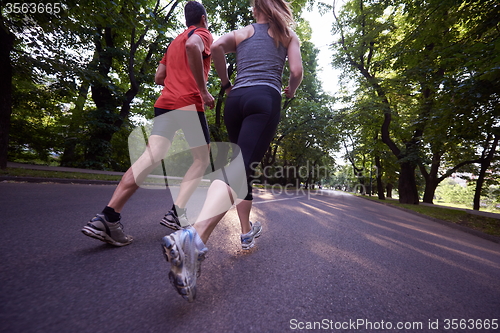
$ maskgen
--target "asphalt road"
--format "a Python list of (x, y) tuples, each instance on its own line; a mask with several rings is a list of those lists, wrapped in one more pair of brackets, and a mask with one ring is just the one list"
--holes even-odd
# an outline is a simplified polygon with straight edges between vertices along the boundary
[[(198, 295), (195, 303), (186, 303), (168, 282), (168, 267), (160, 250), (160, 238), (171, 231), (158, 223), (171, 202), (166, 190), (140, 189), (122, 212), (126, 232), (134, 236), (134, 243), (119, 249), (85, 236), (79, 231), (93, 215), (101, 210), (112, 194), (115, 186), (0, 183), (0, 332), (299, 332), (314, 331), (371, 332), (500, 332), (500, 245), (409, 213), (346, 194), (308, 196), (302, 192), (277, 193), (263, 192), (256, 195), (253, 219), (263, 222), (264, 230), (255, 248), (247, 253), (241, 250), (236, 212), (233, 208), (218, 226), (208, 243), (209, 253), (202, 266), (202, 275), (198, 281)], [(202, 190), (193, 197), (194, 208), (204, 199)]]

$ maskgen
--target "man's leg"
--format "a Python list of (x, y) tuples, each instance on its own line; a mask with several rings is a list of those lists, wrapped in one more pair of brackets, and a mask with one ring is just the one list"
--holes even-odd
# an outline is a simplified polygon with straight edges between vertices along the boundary
[(180, 110), (175, 112), (175, 119), (182, 129), (186, 140), (189, 145), (193, 160), (191, 165), (184, 175), (178, 194), (171, 209), (165, 215), (159, 223), (176, 231), (190, 224), (186, 215), (186, 206), (191, 196), (198, 186), (210, 161), (210, 137), (207, 123), (204, 112), (200, 112), (188, 109), (195, 106), (190, 106), (185, 110)]
[(139, 187), (147, 176), (160, 162), (164, 157), (170, 146), (170, 141), (163, 136), (153, 135), (149, 138), (147, 147), (145, 151), (141, 156), (127, 171), (122, 178), (113, 195), (110, 201), (101, 214), (97, 214), (82, 230), (85, 235), (92, 237), (116, 246), (122, 246), (130, 244), (133, 239), (130, 235), (126, 235), (123, 231), (123, 227), (120, 222), (120, 212), (125, 204)]
[(180, 186), (179, 194), (175, 201), (175, 205), (181, 208), (185, 208), (189, 199), (195, 190), (198, 186), (210, 162), (209, 156), (210, 144), (209, 145), (191, 148), (191, 152), (193, 157), (193, 163), (190, 167), (186, 173)]
[(197, 147), (191, 148), (191, 153), (193, 158), (193, 162), (184, 176), (180, 186), (179, 193), (174, 202), (172, 209), (165, 214), (160, 223), (165, 226), (175, 230), (181, 229), (189, 224), (186, 214), (186, 205), (191, 196), (198, 186), (210, 161), (209, 156), (210, 144)]
[(125, 204), (136, 191), (144, 181), (147, 176), (157, 167), (166, 154), (172, 143), (165, 137), (157, 135), (151, 135), (148, 141), (148, 144), (144, 153), (139, 158), (127, 171), (122, 178), (108, 204), (108, 206), (114, 209), (118, 213), (120, 213)]

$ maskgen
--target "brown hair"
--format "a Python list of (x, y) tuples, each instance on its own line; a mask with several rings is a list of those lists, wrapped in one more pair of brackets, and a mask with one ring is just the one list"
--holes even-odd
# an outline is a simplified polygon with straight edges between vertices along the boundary
[(251, 3), (254, 8), (268, 19), (271, 32), (276, 43), (276, 47), (278, 47), (280, 42), (284, 45), (287, 45), (291, 36), (290, 31), (291, 26), (294, 25), (293, 15), (288, 3), (284, 0), (251, 0)]

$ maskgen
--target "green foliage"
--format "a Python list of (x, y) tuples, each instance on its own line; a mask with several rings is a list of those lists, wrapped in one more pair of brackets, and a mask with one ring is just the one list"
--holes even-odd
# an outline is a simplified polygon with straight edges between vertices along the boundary
[(223, 1), (225, 2), (209, 0), (211, 1), (204, 1), (203, 4), (206, 8), (209, 19), (210, 30), (220, 35), (243, 27), (253, 22), (253, 17), (249, 1), (247, 0)]
[[(12, 54), (15, 71), (14, 111), (12, 121), (11, 157), (15, 158), (27, 153), (46, 160), (53, 154), (59, 155), (63, 166), (123, 170), (129, 165), (126, 139), (137, 117), (153, 118), (153, 104), (160, 91), (153, 83), (154, 72), (166, 46), (183, 27), (183, 2), (171, 1), (167, 3), (150, 0), (125, 0), (106, 2), (90, 0), (78, 1), (71, 0), (63, 3), (61, 13), (54, 15), (45, 14), (21, 15), (5, 15), (8, 29), (16, 34), (15, 50)], [(296, 98), (283, 109), (283, 119), (269, 157), (273, 168), (288, 165), (299, 167), (307, 165), (328, 168), (333, 164), (330, 154), (338, 145), (337, 120), (333, 111), (333, 99), (324, 93), (317, 78), (317, 51), (310, 42), (311, 29), (308, 23), (299, 17), (305, 6), (313, 4), (313, 0), (296, 0), (291, 3), (297, 23), (295, 29), (302, 42), (305, 76)], [(226, 2), (203, 1), (209, 15), (210, 28), (216, 37), (254, 22), (248, 0)], [(222, 121), (223, 95), (219, 95), (219, 113), (212, 109), (206, 112), (212, 137), (218, 141), (227, 141), (227, 135)], [(220, 81), (212, 74), (208, 84), (210, 92), (216, 97), (220, 91)], [(228, 64), (235, 64), (235, 56), (228, 56)], [(322, 182), (317, 176), (313, 176), (308, 182)], [(284, 87), (288, 74), (287, 69), (284, 74)]]
[(35, 85), (25, 81), (24, 83), (19, 82), (14, 97), (14, 111), (11, 119), (10, 144), (9, 155), (11, 159), (24, 158), (31, 155), (40, 160), (47, 162), (52, 153), (59, 154), (62, 146), (63, 138), (60, 133), (63, 131), (60, 121), (63, 116), (63, 105), (56, 104), (63, 98), (56, 92), (43, 85)]
[[(358, 88), (352, 92), (350, 100), (352, 104), (345, 111), (345, 135), (352, 144), (352, 155), (359, 151), (370, 151), (373, 157), (382, 153), (377, 141), (380, 133), (387, 146), (384, 150), (391, 151), (397, 158), (398, 164), (419, 165), (426, 183), (424, 200), (431, 200), (437, 184), (457, 170), (469, 164), (485, 161), (494, 137), (493, 132), (499, 123), (498, 94), (500, 90), (498, 76), (499, 6), (493, 1), (475, 1), (466, 3), (462, 1), (372, 1), (353, 0), (346, 3), (341, 9), (335, 8), (338, 13), (334, 31), (340, 35), (340, 40), (331, 47), (334, 53), (333, 64), (345, 70), (344, 78), (349, 80)], [(386, 160), (386, 165), (394, 163)]]
[[(436, 199), (438, 203), (453, 204), (470, 209), (472, 208), (472, 204), (475, 192), (474, 187), (474, 181), (465, 177), (459, 184), (455, 179), (449, 178), (443, 181), (436, 189)], [(496, 185), (490, 185), (486, 189), (481, 197), (481, 206), (483, 209), (487, 209), (491, 211), (495, 211), (499, 208), (496, 207), (500, 201), (499, 196), (500, 188)]]
[(467, 205), (468, 206), (472, 206), (472, 202), (474, 194), (473, 188), (469, 186), (463, 186), (450, 179), (445, 181), (437, 188), (436, 193), (437, 201), (442, 202)]
[[(153, 0), (144, 0), (109, 2), (69, 1), (62, 5), (62, 11), (57, 15), (30, 14), (27, 21), (23, 15), (11, 15), (7, 17), (9, 29), (17, 35), (15, 50), (12, 56), (15, 68), (15, 94), (20, 95), (15, 100), (13, 119), (30, 119), (22, 115), (27, 105), (20, 103), (26, 87), (19, 84), (22, 80), (35, 83), (29, 94), (37, 93), (40, 86), (57, 98), (45, 98), (44, 103), (52, 103), (51, 109), (65, 109), (64, 113), (53, 124), (54, 138), (59, 137), (47, 151), (56, 150), (61, 153), (64, 165), (98, 168), (123, 168), (113, 155), (124, 151), (112, 143), (113, 134), (118, 133), (130, 115), (135, 113), (144, 114), (141, 104), (150, 105), (154, 71), (169, 40), (167, 32), (180, 26), (174, 15), (179, 1), (173, 1), (166, 5)], [(17, 142), (10, 149), (15, 155)]]
[[(333, 164), (328, 152), (336, 148), (337, 142), (335, 124), (332, 120), (332, 99), (323, 92), (317, 77), (317, 58), (318, 50), (309, 42), (311, 31), (308, 22), (300, 18), (300, 13), (307, 1), (293, 1), (292, 6), (297, 23), (295, 30), (302, 42), (302, 55), (305, 72), (304, 79), (293, 101), (282, 101), (285, 105), (275, 139), (263, 161), (262, 168), (266, 168), (266, 174), (271, 176), (264, 179), (271, 183), (276, 182), (284, 184), (290, 183), (295, 184), (299, 179), (299, 168), (305, 176), (300, 181), (312, 183), (321, 181), (317, 172), (313, 175), (313, 168), (325, 170)], [(249, 1), (219, 2), (205, 1), (212, 31), (216, 31), (220, 35), (249, 24), (253, 22)], [(220, 81), (212, 76), (209, 80), (209, 90), (214, 96), (218, 96), (216, 109), (206, 111), (212, 137), (217, 141), (224, 141), (227, 137), (221, 114), (217, 114), (217, 109), (223, 110), (223, 97), (220, 91)], [(235, 60), (234, 55), (228, 55), (227, 60), (229, 68), (235, 68)], [(283, 77), (283, 88), (288, 85), (288, 69), (285, 69)], [(323, 172), (324, 178), (328, 178), (328, 172)], [(286, 174), (287, 169), (293, 170)]]

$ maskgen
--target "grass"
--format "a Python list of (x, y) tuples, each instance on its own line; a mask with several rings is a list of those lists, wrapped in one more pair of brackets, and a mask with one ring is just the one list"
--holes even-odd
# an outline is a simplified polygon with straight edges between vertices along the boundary
[(381, 200), (376, 197), (362, 196), (365, 198), (385, 204), (391, 205), (416, 212), (423, 215), (464, 226), (490, 235), (500, 237), (500, 219), (489, 217), (472, 214), (463, 210), (452, 209), (441, 206), (412, 205), (410, 204), (400, 204), (398, 201), (389, 199)]
[(54, 171), (36, 170), (20, 168), (7, 168), (0, 171), (0, 175), (4, 176), (21, 177), (30, 177), (49, 178), (72, 179), (94, 180), (115, 181), (119, 181), (121, 178), (121, 176), (114, 175), (100, 174), (82, 173), (72, 172)]
[[(21, 177), (31, 177), (53, 179), (97, 180), (104, 181), (120, 181), (122, 177), (121, 175), (113, 175), (93, 173), (84, 173), (60, 171), (39, 170), (20, 168), (7, 168), (5, 169), (0, 169), (0, 176)], [(145, 185), (164, 186), (164, 178), (150, 178), (146, 178)], [(177, 179), (170, 179), (169, 177), (168, 182), (170, 186), (180, 185), (181, 180)], [(208, 182), (201, 182), (199, 186), (207, 186)]]

